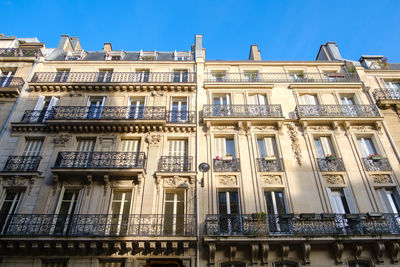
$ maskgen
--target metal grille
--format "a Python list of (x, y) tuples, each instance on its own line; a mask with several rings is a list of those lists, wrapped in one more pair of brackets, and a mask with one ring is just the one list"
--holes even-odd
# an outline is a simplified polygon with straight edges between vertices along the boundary
[(362, 158), (362, 160), (367, 171), (390, 171), (392, 170), (389, 162), (387, 158), (373, 159), (366, 158)]
[(281, 105), (276, 105), (203, 105), (203, 116), (206, 117), (282, 117)]
[(19, 77), (7, 77), (7, 80), (3, 81), (2, 82), (2, 78), (5, 79), (4, 77), (0, 76), (0, 87), (3, 88), (3, 87), (10, 88), (22, 88), (24, 82), (23, 78)]
[(159, 161), (158, 171), (163, 172), (188, 172), (192, 171), (192, 157), (186, 156), (162, 156), (160, 160)]
[(9, 156), (4, 168), (3, 167), (3, 171), (12, 172), (25, 172), (36, 171), (40, 162), (41, 158), (41, 156)]
[(399, 100), (400, 98), (400, 90), (392, 89), (375, 89), (373, 93), (374, 98), (378, 101), (379, 100)]
[(9, 48), (0, 48), (0, 57), (37, 57), (42, 56), (41, 50), (37, 49)]
[(320, 171), (325, 172), (343, 171), (345, 170), (343, 161), (341, 158), (331, 159), (322, 158), (318, 158), (317, 160)]
[(236, 159), (227, 160), (219, 159), (221, 160), (214, 159), (213, 161), (214, 171), (219, 172), (236, 172), (240, 171), (240, 161), (237, 157)]
[(296, 108), (296, 112), (299, 118), (306, 117), (379, 117), (380, 115), (378, 110), (375, 105), (298, 105)]
[(279, 172), (283, 170), (282, 163), (282, 159), (268, 160), (267, 160), (264, 158), (257, 158), (257, 164), (259, 173), (260, 172)]

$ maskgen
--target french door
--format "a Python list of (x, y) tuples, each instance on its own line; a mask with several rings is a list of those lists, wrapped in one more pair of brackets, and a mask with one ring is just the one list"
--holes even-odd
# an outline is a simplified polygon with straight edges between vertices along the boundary
[(22, 154), (23, 158), (22, 157), (22, 162), (20, 162), (20, 169), (23, 170), (27, 171), (32, 170), (36, 170), (38, 162), (39, 162), (38, 155), (39, 157), (41, 149), (43, 142), (43, 140), (39, 139), (26, 139), (26, 141), (24, 149)]
[(187, 98), (172, 98), (171, 101), (171, 107), (170, 122), (176, 123), (177, 122), (186, 122), (188, 119), (188, 103)]
[(14, 73), (10, 71), (6, 72), (1, 72), (1, 69), (0, 72), (0, 87), (8, 87), (10, 84), (13, 78), (14, 74)]
[(287, 213), (286, 204), (284, 195), (284, 191), (265, 191), (264, 193), (266, 201), (269, 226), (269, 232), (285, 232), (289, 231), (289, 224), (287, 220), (283, 219), (280, 215)]
[(110, 225), (108, 225), (107, 230), (109, 230), (109, 234), (117, 236), (120, 235), (126, 235), (129, 229), (130, 215), (132, 195), (132, 190), (114, 190), (110, 210)]
[(175, 70), (174, 73), (173, 82), (188, 82), (188, 71), (186, 70)]
[(318, 157), (319, 158), (323, 159), (324, 158), (331, 155), (335, 155), (335, 154), (332, 143), (330, 137), (318, 137), (314, 139), (315, 146), (317, 151)]
[(63, 187), (61, 191), (60, 196), (59, 203), (57, 204), (56, 213), (55, 223), (53, 231), (53, 234), (58, 235), (64, 235), (70, 232), (72, 223), (77, 221), (75, 217), (74, 219), (74, 214), (78, 213), (79, 207), (77, 204), (80, 198), (80, 190), (67, 190)]
[(353, 96), (341, 96), (341, 101), (343, 106), (342, 107), (344, 111), (347, 116), (357, 116), (357, 111), (354, 98)]
[(363, 137), (358, 139), (359, 146), (362, 154), (362, 157), (366, 158), (371, 155), (373, 155), (377, 153), (377, 150), (376, 150), (372, 140), (371, 138), (365, 138)]
[(52, 109), (58, 105), (59, 100), (60, 99), (52, 96), (52, 97), (39, 96), (39, 97), (34, 109), (37, 114), (35, 114), (30, 118), (31, 122), (43, 122), (49, 117), (52, 115)]
[(242, 219), (240, 215), (240, 205), (238, 191), (224, 191), (222, 192), (218, 192), (218, 200), (219, 222), (220, 232), (227, 234), (238, 233), (242, 232)]
[(129, 110), (129, 114), (128, 118), (131, 119), (144, 119), (145, 105), (146, 100), (145, 97), (141, 97), (139, 98), (129, 98), (129, 104), (128, 102)]
[(232, 113), (231, 106), (231, 102), (230, 95), (228, 94), (217, 94), (219, 95), (214, 95), (213, 100), (213, 115), (216, 116), (227, 116), (231, 114)]
[(88, 118), (91, 119), (100, 119), (101, 117), (101, 116), (105, 102), (106, 97), (90, 97), (89, 96), (87, 105), (88, 109)]
[(9, 227), (12, 220), (12, 216), (15, 214), (18, 209), (23, 195), (23, 191), (12, 191), (4, 190), (1, 201), (0, 217), (0, 221), (1, 233), (3, 234), (7, 233), (7, 231)]
[(163, 231), (165, 235), (183, 235), (185, 230), (185, 190), (168, 190), (165, 192), (164, 207), (164, 218)]
[(177, 172), (187, 171), (189, 166), (188, 157), (188, 149), (187, 140), (168, 140), (168, 155), (167, 162), (163, 162), (164, 166), (163, 167), (162, 165), (163, 169), (167, 169), (172, 172), (178, 171)]
[(92, 158), (95, 145), (95, 139), (78, 139), (77, 150), (78, 154), (77, 152), (75, 159), (74, 166), (80, 168), (84, 168), (88, 167), (91, 163)]

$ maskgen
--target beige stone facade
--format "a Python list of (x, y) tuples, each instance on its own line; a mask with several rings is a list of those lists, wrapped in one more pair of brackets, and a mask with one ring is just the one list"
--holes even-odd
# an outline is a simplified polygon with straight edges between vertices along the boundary
[[(398, 118), (378, 109), (371, 95), (368, 72), (359, 66), (354, 71), (346, 61), (332, 61), (321, 53), (316, 61), (294, 62), (262, 61), (258, 46), (251, 46), (249, 61), (212, 61), (206, 60), (201, 36), (197, 36), (190, 52), (132, 52), (114, 51), (108, 42), (100, 52), (83, 51), (78, 38), (62, 36), (57, 49), (42, 48), (43, 54), (36, 62), (28, 84), (20, 97), (0, 144), (0, 164), (6, 166), (1, 173), (1, 266), (187, 266), (398, 266), (400, 225), (398, 215), (400, 200), (398, 188), (400, 171), (395, 133)], [(16, 156), (16, 160), (10, 163), (9, 156)]]

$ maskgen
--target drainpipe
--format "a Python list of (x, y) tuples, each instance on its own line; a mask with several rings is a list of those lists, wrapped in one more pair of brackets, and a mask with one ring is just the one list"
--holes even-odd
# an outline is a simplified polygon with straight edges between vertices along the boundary
[(36, 58), (27, 77), (27, 80), (25, 81), (20, 93), (19, 94), (16, 100), (13, 105), (11, 110), (7, 117), (7, 118), (1, 130), (0, 135), (0, 140), (1, 140), (5, 132), (10, 121), (11, 117), (15, 110), (17, 105), (18, 104), (21, 97), (22, 92), (24, 92), (28, 85), (28, 82), (31, 78), (36, 65), (39, 59), (37, 58)]

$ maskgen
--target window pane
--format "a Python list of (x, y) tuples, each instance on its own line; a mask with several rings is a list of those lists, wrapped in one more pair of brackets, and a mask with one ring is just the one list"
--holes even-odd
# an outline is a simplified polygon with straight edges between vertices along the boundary
[(275, 201), (277, 206), (277, 210), (278, 214), (282, 214), (286, 213), (286, 209), (285, 205), (284, 196), (283, 192), (275, 192)]
[(230, 214), (239, 214), (239, 204), (238, 193), (236, 192), (229, 192), (230, 200)]
[(235, 158), (235, 151), (234, 140), (232, 139), (226, 139), (226, 155), (232, 155), (233, 158)]
[(227, 214), (227, 207), (226, 192), (219, 192), (218, 195), (219, 212), (219, 214)]
[(319, 158), (324, 158), (325, 156), (325, 155), (322, 145), (321, 140), (319, 138), (315, 138), (317, 139), (314, 139), (317, 152)]
[(258, 147), (259, 157), (262, 158), (266, 157), (267, 154), (266, 151), (264, 140), (264, 138), (258, 138), (257, 141)]
[(274, 214), (274, 210), (273, 206), (272, 195), (270, 191), (266, 191), (265, 194), (266, 201), (267, 205), (267, 213), (270, 214)]

